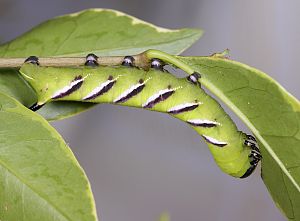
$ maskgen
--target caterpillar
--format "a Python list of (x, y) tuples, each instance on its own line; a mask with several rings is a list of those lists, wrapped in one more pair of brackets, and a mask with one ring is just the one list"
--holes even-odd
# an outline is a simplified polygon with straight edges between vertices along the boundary
[[(48, 102), (57, 101), (73, 101), (99, 103), (109, 103), (141, 108), (153, 111), (164, 112), (189, 124), (205, 140), (217, 164), (222, 171), (234, 177), (241, 178), (248, 177), (255, 169), (261, 158), (261, 154), (256, 144), (256, 140), (252, 135), (248, 135), (238, 130), (236, 125), (223, 109), (217, 101), (210, 96), (201, 88), (200, 81), (201, 75), (176, 58), (163, 52), (155, 50), (149, 50), (137, 56), (125, 56), (116, 66), (106, 66), (99, 64), (97, 55), (92, 54), (86, 55), (84, 66), (74, 67), (47, 67), (39, 65), (39, 59), (31, 55), (20, 68), (20, 72), (25, 81), (35, 90), (38, 100), (30, 109), (36, 111)], [(187, 77), (178, 78), (164, 69), (164, 64), (170, 64), (182, 69), (188, 73)]]

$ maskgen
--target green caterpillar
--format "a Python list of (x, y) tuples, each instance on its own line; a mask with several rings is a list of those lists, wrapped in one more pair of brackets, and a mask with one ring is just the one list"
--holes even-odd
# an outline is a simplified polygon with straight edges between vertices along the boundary
[[(253, 136), (245, 134), (237, 130), (236, 125), (221, 107), (218, 102), (204, 92), (200, 85), (200, 74), (194, 71), (185, 64), (173, 57), (165, 53), (154, 50), (150, 50), (145, 52), (139, 57), (126, 56), (122, 61), (122, 65), (112, 66), (99, 66), (97, 56), (90, 54), (86, 57), (85, 66), (60, 68), (40, 66), (38, 58), (33, 56), (29, 57), (21, 67), (20, 72), (23, 77), (32, 87), (36, 92), (38, 99), (37, 103), (29, 108), (35, 111), (48, 102), (61, 100), (100, 103), (109, 103), (142, 108), (149, 110), (163, 112), (167, 113), (189, 124), (202, 136), (209, 147), (218, 166), (226, 173), (235, 177), (244, 178), (250, 175), (255, 169), (261, 158), (259, 150), (255, 144), (256, 140)], [(187, 72), (190, 76), (183, 78), (178, 78), (163, 69), (164, 61), (176, 66)], [(144, 68), (136, 68), (136, 63), (143, 64)], [(140, 57), (144, 58), (144, 61), (139, 60)], [(148, 64), (149, 68), (145, 68)]]

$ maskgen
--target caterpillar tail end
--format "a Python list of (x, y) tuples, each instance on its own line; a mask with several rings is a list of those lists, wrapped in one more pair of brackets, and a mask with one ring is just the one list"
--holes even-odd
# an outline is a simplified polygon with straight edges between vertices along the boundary
[(245, 173), (245, 174), (240, 177), (241, 179), (245, 178), (249, 176), (253, 173), (257, 166), (259, 162), (262, 158), (262, 156), (256, 144), (256, 138), (251, 135), (246, 135), (247, 139), (245, 140), (244, 145), (250, 147), (251, 151), (249, 156), (250, 162), (250, 166)]

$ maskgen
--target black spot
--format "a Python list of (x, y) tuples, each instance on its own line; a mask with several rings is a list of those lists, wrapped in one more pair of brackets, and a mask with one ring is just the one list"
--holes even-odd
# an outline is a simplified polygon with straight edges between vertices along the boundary
[(86, 58), (85, 66), (89, 66), (94, 67), (99, 65), (97, 59), (98, 61), (98, 56), (97, 56), (94, 54), (91, 53), (87, 55)]
[(155, 58), (154, 58), (152, 59), (151, 60), (151, 68), (153, 68), (157, 70), (163, 71), (164, 62), (159, 59)]
[[(75, 84), (68, 90), (57, 95), (51, 98), (53, 99), (57, 99), (62, 98), (69, 95), (77, 90), (81, 87), (83, 83), (82, 76), (76, 76), (72, 81), (71, 83), (76, 81), (79, 81), (76, 84)], [(82, 80), (80, 81), (77, 80)]]
[(125, 56), (123, 61), (122, 64), (123, 66), (132, 67), (134, 66), (134, 61), (135, 59), (131, 56)]
[(187, 79), (189, 81), (194, 84), (197, 84), (198, 83), (198, 79), (202, 77), (201, 76), (198, 72), (194, 72), (194, 73), (188, 76)]
[(23, 62), (25, 63), (29, 63), (37, 65), (39, 65), (39, 61), (38, 57), (34, 56), (30, 56)]

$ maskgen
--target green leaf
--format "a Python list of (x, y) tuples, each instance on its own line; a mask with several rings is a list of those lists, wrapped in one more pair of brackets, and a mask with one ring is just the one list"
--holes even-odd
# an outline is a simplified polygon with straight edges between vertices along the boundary
[(0, 93), (0, 186), (0, 220), (11, 221), (21, 220), (40, 221), (54, 220), (61, 221), (93, 221), (97, 220), (95, 205), (88, 180), (69, 148), (57, 132), (40, 116), (34, 113), (26, 108), (14, 99)]
[[(31, 55), (42, 56), (84, 56), (91, 52), (101, 56), (116, 55), (127, 55), (139, 53), (148, 49), (158, 49), (173, 54), (179, 54), (200, 38), (202, 31), (198, 29), (183, 29), (173, 30), (161, 28), (145, 22), (121, 12), (107, 9), (90, 9), (78, 13), (61, 16), (43, 23), (28, 32), (8, 43), (0, 46), (0, 57), (27, 57)], [(81, 103), (73, 103), (70, 106), (69, 103), (62, 102), (47, 105), (38, 112), (49, 120), (59, 119), (70, 116), (82, 111), (92, 106)], [(13, 95), (17, 99), (22, 102), (26, 99), (32, 101), (34, 98), (31, 89), (23, 87), (19, 89), (16, 85), (20, 85), (23, 83), (18, 76), (9, 76), (10, 80), (4, 85), (0, 84), (0, 91)], [(0, 74), (0, 83), (4, 81), (1, 79), (5, 73), (11, 73), (1, 69)], [(22, 104), (29, 104), (27, 102)]]
[(273, 198), (276, 204), (290, 220), (300, 220), (300, 140), (300, 104), (298, 100), (291, 95), (281, 86), (275, 81), (264, 73), (248, 66), (237, 62), (226, 59), (220, 55), (209, 57), (178, 57), (191, 66), (202, 75), (201, 83), (218, 97), (232, 109), (244, 122), (248, 126), (258, 139), (260, 148), (263, 156), (262, 165), (262, 177), (266, 186)]
[(31, 88), (27, 82), (23, 80), (18, 71), (14, 69), (0, 69), (0, 92), (8, 95), (12, 97), (17, 98), (19, 102), (26, 106), (29, 106), (35, 102), (37, 98), (35, 93), (33, 89), (31, 89)]

